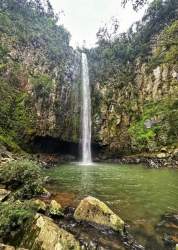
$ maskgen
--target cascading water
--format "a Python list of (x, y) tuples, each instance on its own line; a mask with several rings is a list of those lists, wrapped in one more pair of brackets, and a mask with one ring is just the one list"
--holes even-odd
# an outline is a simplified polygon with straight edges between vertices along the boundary
[(91, 150), (91, 106), (90, 87), (89, 77), (88, 66), (87, 55), (84, 53), (82, 53), (82, 164), (87, 165), (92, 163)]

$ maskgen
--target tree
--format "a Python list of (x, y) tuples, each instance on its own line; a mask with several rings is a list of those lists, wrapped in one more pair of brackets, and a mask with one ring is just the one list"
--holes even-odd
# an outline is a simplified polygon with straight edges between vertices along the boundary
[(117, 35), (117, 33), (119, 26), (119, 22), (117, 18), (113, 17), (112, 16), (111, 21), (109, 24), (105, 24), (103, 27), (99, 28), (99, 29), (96, 35), (98, 39), (99, 42), (104, 41), (109, 43), (110, 42), (115, 39), (116, 39)]
[(149, 0), (123, 0), (122, 3), (123, 6), (125, 7), (128, 2), (131, 2), (134, 10), (138, 10), (139, 8), (144, 6), (148, 1)]

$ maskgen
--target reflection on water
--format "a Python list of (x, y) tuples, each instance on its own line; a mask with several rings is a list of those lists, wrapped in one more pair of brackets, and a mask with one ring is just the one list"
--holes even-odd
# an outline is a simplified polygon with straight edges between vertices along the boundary
[(96, 197), (107, 203), (112, 209), (131, 225), (131, 227), (139, 240), (143, 242), (145, 239), (145, 235), (151, 237), (156, 234), (154, 227), (160, 219), (160, 216), (166, 212), (175, 212), (176, 208), (178, 211), (178, 201), (177, 197), (178, 191), (178, 171), (167, 169), (146, 169), (140, 166), (134, 166), (105, 164), (101, 164), (89, 166), (82, 166), (73, 164), (71, 165), (63, 165), (51, 170), (47, 170), (47, 174), (55, 179), (54, 183), (48, 187), (51, 191), (59, 192), (62, 200), (62, 193), (68, 193), (71, 199), (67, 204), (65, 201), (65, 205), (71, 205), (76, 206), (78, 203), (84, 196), (91, 195)]

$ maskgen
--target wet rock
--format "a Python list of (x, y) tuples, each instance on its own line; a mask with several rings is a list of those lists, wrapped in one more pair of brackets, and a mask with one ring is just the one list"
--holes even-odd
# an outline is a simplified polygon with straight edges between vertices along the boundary
[(123, 232), (124, 226), (124, 221), (111, 210), (106, 204), (99, 200), (93, 197), (89, 196), (89, 197), (84, 198), (80, 203), (76, 210), (75, 209), (74, 218), (78, 221), (84, 221), (92, 223), (94, 223), (110, 228), (117, 231)]
[(63, 229), (59, 227), (54, 223), (52, 219), (48, 218), (48, 217), (37, 214), (34, 219), (30, 222), (27, 223), (26, 227), (26, 231), (22, 238), (22, 240), (20, 246), (23, 247), (28, 248), (31, 250), (53, 250), (51, 249), (60, 250), (66, 250), (70, 249), (75, 250), (81, 250), (80, 245), (73, 235)]
[(166, 214), (162, 217), (162, 221), (157, 225), (157, 229), (162, 235), (165, 245), (168, 246), (174, 247), (175, 250), (175, 245), (178, 244), (178, 214)]
[(50, 215), (54, 215), (58, 216), (62, 215), (62, 208), (60, 204), (54, 200), (52, 200), (49, 207), (49, 213)]
[(0, 189), (0, 201), (3, 201), (6, 197), (7, 199), (7, 196), (12, 192), (5, 189)]

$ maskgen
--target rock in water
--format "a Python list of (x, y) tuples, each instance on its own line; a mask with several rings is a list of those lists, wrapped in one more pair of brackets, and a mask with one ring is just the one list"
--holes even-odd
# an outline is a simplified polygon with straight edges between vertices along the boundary
[(74, 250), (81, 250), (80, 245), (78, 241), (74, 238), (74, 236), (63, 229), (59, 227), (54, 223), (52, 219), (48, 218), (48, 217), (37, 214), (32, 222), (28, 223), (28, 224), (25, 230), (26, 231), (23, 237), (22, 236), (21, 247), (27, 248), (31, 250), (67, 250), (69, 249)]
[(74, 214), (74, 218), (79, 221), (85, 221), (89, 222), (94, 223), (105, 226), (112, 229), (116, 231), (120, 231), (122, 234), (124, 227), (124, 221), (118, 216), (104, 203), (97, 199), (93, 197), (90, 196), (85, 198), (81, 201)]
[(49, 207), (49, 214), (54, 215), (61, 215), (62, 213), (62, 208), (60, 204), (54, 200), (52, 200)]

